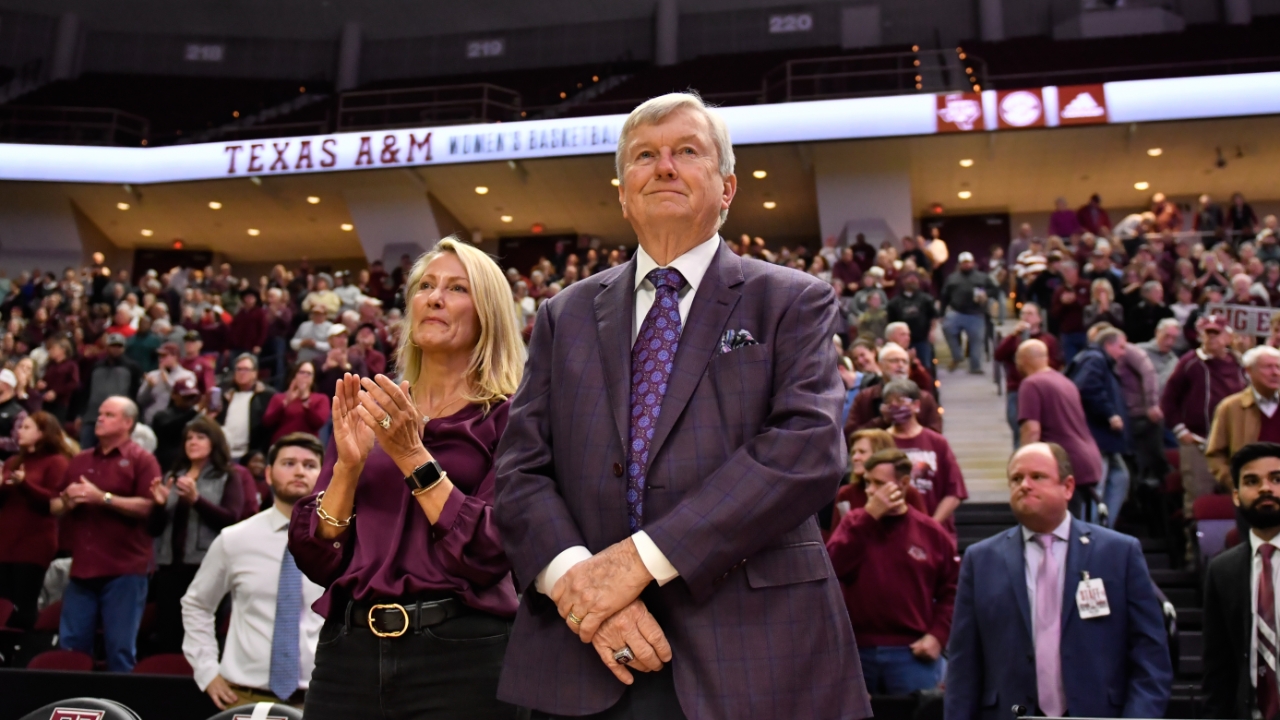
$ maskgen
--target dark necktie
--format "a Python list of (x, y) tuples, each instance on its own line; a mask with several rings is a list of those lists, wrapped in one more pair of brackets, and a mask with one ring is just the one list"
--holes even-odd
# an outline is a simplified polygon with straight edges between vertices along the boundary
[(1277, 646), (1276, 631), (1275, 598), (1271, 559), (1276, 547), (1268, 543), (1260, 546), (1258, 552), (1261, 557), (1262, 565), (1258, 586), (1256, 623), (1257, 669), (1256, 685), (1257, 697), (1257, 706), (1263, 720), (1275, 720), (1280, 717), (1280, 691), (1277, 686), (1276, 665), (1276, 650)]
[(640, 529), (643, 519), (643, 504), (650, 447), (673, 365), (682, 328), (679, 310), (679, 292), (687, 283), (679, 271), (671, 268), (656, 268), (646, 276), (656, 289), (654, 301), (643, 321), (632, 349), (627, 501), (630, 531), (634, 533)]
[(269, 675), (269, 688), (280, 700), (288, 700), (298, 689), (300, 673), (299, 624), (303, 605), (302, 588), (302, 576), (290, 551), (286, 547), (281, 566), (275, 612)]

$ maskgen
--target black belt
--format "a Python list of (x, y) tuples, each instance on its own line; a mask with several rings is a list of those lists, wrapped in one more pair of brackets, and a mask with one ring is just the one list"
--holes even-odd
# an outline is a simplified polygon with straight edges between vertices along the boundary
[(348, 628), (367, 628), (378, 637), (399, 637), (411, 630), (415, 631), (436, 626), (471, 611), (466, 605), (454, 598), (447, 598), (404, 603), (391, 601), (379, 603), (364, 601), (360, 602), (352, 601), (348, 604), (345, 619)]

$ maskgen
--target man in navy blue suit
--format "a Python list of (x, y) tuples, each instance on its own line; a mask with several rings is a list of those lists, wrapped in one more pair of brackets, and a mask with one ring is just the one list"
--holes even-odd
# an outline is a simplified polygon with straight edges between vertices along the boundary
[(1162, 718), (1171, 691), (1172, 671), (1159, 603), (1137, 539), (1070, 518), (1067, 507), (1075, 485), (1067, 453), (1054, 443), (1033, 443), (1018, 450), (1009, 461), (1010, 504), (1021, 525), (970, 547), (963, 559), (948, 652), (945, 701), (946, 720), (1006, 720), (1014, 706), (1024, 706), (1027, 712), (1046, 716)]

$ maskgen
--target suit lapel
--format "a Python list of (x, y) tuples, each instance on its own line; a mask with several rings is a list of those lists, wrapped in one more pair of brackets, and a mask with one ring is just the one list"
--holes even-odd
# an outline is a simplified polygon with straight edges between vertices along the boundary
[(1028, 638), (1034, 639), (1031, 621), (1029, 597), (1026, 582), (1026, 568), (1021, 525), (1006, 532), (1005, 540), (1002, 544), (1002, 550), (1008, 570), (1008, 576), (1017, 602), (1017, 606)]
[(1073, 519), (1071, 523), (1064, 576), (1064, 595), (1062, 605), (1061, 631), (1064, 635), (1069, 624), (1077, 618), (1076, 593), (1078, 583), (1083, 577), (1083, 573), (1089, 566), (1092, 548), (1092, 542), (1086, 539), (1091, 536), (1091, 529), (1088, 524)]
[(717, 350), (728, 319), (741, 296), (740, 286), (744, 280), (739, 257), (730, 251), (722, 241), (695, 295), (685, 326), (682, 331), (667, 391), (663, 399), (649, 454), (650, 467), (674, 425), (688, 403), (709, 362)]
[(1252, 621), (1253, 611), (1252, 565), (1253, 561), (1252, 546), (1246, 537), (1241, 544), (1244, 549), (1238, 561), (1234, 563), (1233, 582), (1238, 592), (1226, 594), (1232, 604), (1229, 609), (1232, 619), (1237, 624), (1236, 637), (1244, 638), (1247, 645), (1253, 632)]
[(609, 399), (621, 446), (624, 450), (628, 447), (630, 394), (631, 336), (635, 310), (635, 282), (636, 262), (633, 256), (621, 272), (596, 296), (594, 304), (599, 342), (599, 350)]

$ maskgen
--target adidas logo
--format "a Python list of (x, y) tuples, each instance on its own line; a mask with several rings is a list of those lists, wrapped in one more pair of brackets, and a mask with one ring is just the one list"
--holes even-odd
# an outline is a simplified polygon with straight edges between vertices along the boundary
[(1106, 111), (1104, 107), (1100, 106), (1089, 92), (1081, 92), (1065, 106), (1061, 110), (1060, 117), (1066, 119), (1089, 118), (1099, 117), (1105, 115)]

